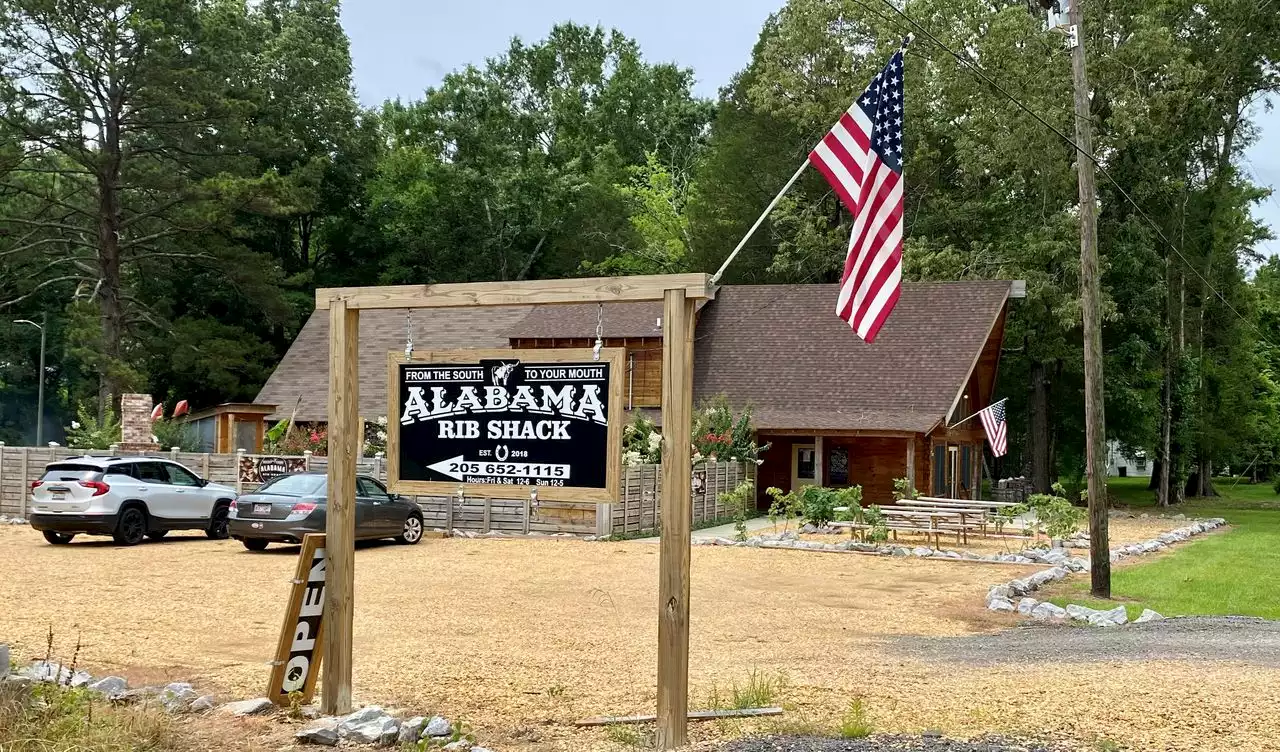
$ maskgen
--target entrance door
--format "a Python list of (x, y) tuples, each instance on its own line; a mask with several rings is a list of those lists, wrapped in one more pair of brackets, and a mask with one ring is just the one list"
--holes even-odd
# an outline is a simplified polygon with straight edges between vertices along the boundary
[(814, 485), (816, 477), (816, 449), (814, 444), (794, 444), (792, 451), (792, 478), (791, 489), (794, 490), (803, 486)]

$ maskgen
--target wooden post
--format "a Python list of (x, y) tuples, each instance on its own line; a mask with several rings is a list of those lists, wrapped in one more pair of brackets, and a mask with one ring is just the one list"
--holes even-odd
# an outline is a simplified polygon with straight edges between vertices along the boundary
[(18, 511), (19, 517), (26, 519), (26, 502), (29, 489), (28, 464), (30, 448), (24, 447), (20, 466), (19, 485), (19, 493)]
[(354, 565), (355, 501), (356, 463), (361, 447), (358, 419), (358, 309), (348, 309), (344, 299), (331, 301), (329, 308), (330, 315), (328, 425), (328, 491), (326, 525), (327, 565), (324, 609), (327, 623), (323, 647), (323, 677), (321, 709), (325, 715), (344, 714), (351, 710)]
[(4, 469), (5, 447), (5, 442), (0, 441), (0, 507), (4, 507)]
[(687, 739), (691, 506), (691, 425), (692, 409), (694, 300), (687, 299), (683, 290), (667, 290), (664, 296), (663, 338), (662, 463), (662, 506), (660, 542), (657, 717), (656, 740), (659, 751), (685, 746)]
[(622, 518), (622, 532), (625, 534), (628, 530), (629, 501), (631, 469), (630, 467), (624, 467), (623, 472), (623, 481), (621, 499), (623, 513)]
[(814, 445), (815, 454), (814, 471), (814, 482), (816, 486), (822, 487), (824, 484), (824, 442), (822, 436), (815, 436)]
[(208, 480), (210, 469), (210, 453), (204, 452), (202, 459), (202, 477)]
[(482, 531), (486, 533), (490, 532), (491, 528), (491, 499), (487, 497), (484, 498)]
[(910, 489), (916, 488), (915, 481), (916, 476), (915, 459), (915, 437), (911, 435), (908, 439), (906, 455), (906, 478)]
[[(525, 497), (523, 503), (523, 534), (528, 535), (530, 531), (530, 519), (532, 511), (532, 497)], [(536, 487), (534, 492), (536, 494)]]
[(1091, 100), (1087, 75), (1082, 0), (1074, 0), (1068, 12), (1075, 42), (1072, 52), (1076, 144), (1079, 149), (1076, 156), (1080, 207), (1081, 244), (1081, 283), (1084, 354), (1086, 462), (1089, 515), (1091, 594), (1099, 598), (1110, 598), (1110, 565), (1106, 481), (1106, 459), (1100, 297), (1100, 279), (1097, 241), (1095, 166), (1092, 155)]
[(243, 493), (242, 468), (242, 462), (245, 456), (244, 449), (237, 449), (235, 457), (235, 467), (234, 469), (236, 481), (236, 492), (238, 496)]

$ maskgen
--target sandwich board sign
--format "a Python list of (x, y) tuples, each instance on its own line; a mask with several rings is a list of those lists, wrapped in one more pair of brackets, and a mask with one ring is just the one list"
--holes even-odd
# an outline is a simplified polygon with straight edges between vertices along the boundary
[(276, 705), (290, 707), (292, 693), (300, 693), (302, 703), (308, 703), (312, 698), (321, 663), (326, 569), (326, 536), (322, 534), (306, 534), (303, 539), (295, 576), (291, 584), (290, 596), (266, 695)]
[(517, 498), (535, 491), (539, 499), (566, 501), (614, 501), (621, 473), (621, 425), (622, 349), (606, 347), (595, 361), (591, 349), (501, 350), (458, 350), (417, 353), (407, 359), (401, 352), (389, 355), (388, 486), (393, 492), (420, 495), (449, 495), (462, 488), (468, 492), (498, 498)]

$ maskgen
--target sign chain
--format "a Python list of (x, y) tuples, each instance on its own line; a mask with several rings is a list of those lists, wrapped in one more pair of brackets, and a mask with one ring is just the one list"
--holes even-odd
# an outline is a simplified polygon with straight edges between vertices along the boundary
[(596, 340), (592, 349), (593, 353), (593, 361), (599, 361), (603, 344), (602, 334), (603, 332), (603, 304), (598, 304), (598, 315), (596, 331)]

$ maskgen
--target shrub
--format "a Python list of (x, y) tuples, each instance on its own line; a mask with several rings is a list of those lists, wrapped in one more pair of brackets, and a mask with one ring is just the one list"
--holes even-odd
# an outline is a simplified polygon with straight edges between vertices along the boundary
[(905, 500), (912, 500), (918, 497), (918, 492), (907, 478), (898, 478), (893, 481), (894, 490), (892, 494), (893, 499), (897, 502)]
[(157, 443), (161, 448), (166, 450), (176, 447), (185, 452), (192, 452), (199, 451), (199, 441), (192, 423), (183, 422), (173, 419), (162, 418), (153, 422), (152, 431)]
[(887, 522), (880, 507), (876, 505), (871, 505), (860, 510), (859, 516), (862, 524), (870, 526), (865, 535), (870, 542), (882, 542), (888, 540)]
[(799, 518), (803, 510), (800, 494), (794, 491), (783, 493), (778, 487), (768, 487), (765, 492), (773, 499), (768, 514), (771, 523), (776, 524), (781, 517), (788, 528), (793, 519)]
[(625, 426), (623, 432), (623, 464), (629, 466), (648, 464), (657, 464), (661, 462), (662, 435), (653, 420), (637, 415), (633, 421)]
[(870, 736), (874, 732), (874, 728), (862, 698), (853, 698), (842, 718), (838, 733), (842, 738), (851, 739), (858, 739)]
[(754, 510), (755, 502), (755, 491), (754, 482), (745, 479), (730, 491), (722, 493), (720, 497), (724, 502), (727, 509), (733, 512), (735, 523), (735, 540), (745, 541), (747, 537), (746, 521), (749, 517), (749, 511)]
[(726, 395), (720, 395), (703, 403), (694, 413), (692, 429), (692, 442), (698, 459), (703, 457), (722, 461), (759, 462), (759, 454), (769, 448), (769, 444), (758, 446), (754, 440), (754, 427), (752, 421), (752, 408), (746, 405), (736, 417)]
[(80, 449), (103, 450), (109, 449), (111, 445), (121, 441), (121, 425), (119, 417), (110, 409), (106, 411), (104, 419), (100, 424), (95, 414), (91, 413), (83, 404), (77, 408), (77, 420), (72, 421), (66, 432), (68, 447)]
[(801, 490), (800, 497), (803, 516), (809, 522), (818, 526), (825, 526), (835, 518), (835, 507), (840, 505), (838, 501), (838, 494), (837, 490), (808, 485)]
[(1065, 539), (1078, 530), (1085, 517), (1085, 510), (1070, 503), (1067, 499), (1055, 495), (1038, 494), (1028, 497), (1025, 505), (1035, 512), (1037, 520), (1044, 531), (1051, 539)]
[(1273, 479), (1273, 491), (1278, 495), (1280, 495), (1280, 474), (1276, 474)]

